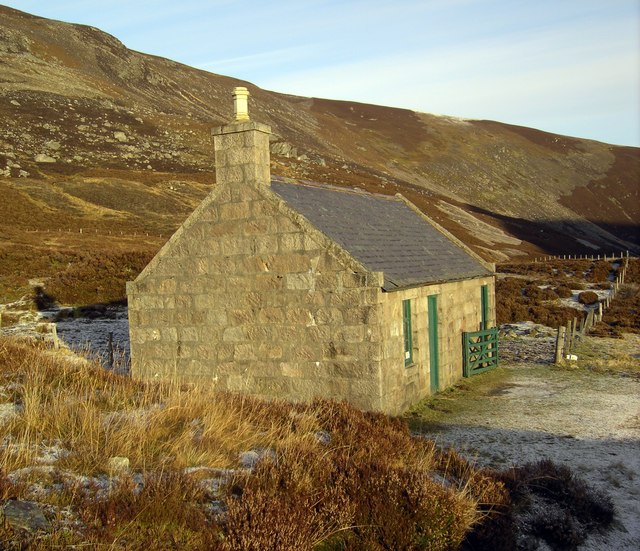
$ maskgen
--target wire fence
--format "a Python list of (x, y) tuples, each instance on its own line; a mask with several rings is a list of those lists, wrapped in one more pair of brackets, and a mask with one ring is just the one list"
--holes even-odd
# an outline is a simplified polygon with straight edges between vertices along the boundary
[(586, 335), (595, 324), (601, 322), (605, 311), (610, 308), (612, 302), (615, 298), (622, 285), (624, 285), (626, 273), (628, 267), (629, 259), (628, 254), (627, 257), (620, 257), (608, 258), (608, 260), (621, 258), (622, 263), (617, 272), (615, 280), (612, 284), (611, 288), (604, 299), (598, 301), (594, 308), (590, 308), (580, 321), (577, 316), (567, 322), (566, 326), (559, 326), (557, 334), (555, 356), (555, 363), (559, 364), (566, 360), (573, 360), (577, 359), (573, 354), (577, 340)]
[(86, 236), (95, 236), (138, 237), (166, 238), (172, 233), (166, 234), (157, 234), (152, 232), (142, 231), (136, 231), (132, 232), (122, 231), (103, 230), (95, 229), (80, 228), (70, 229), (72, 228), (64, 229), (59, 228), (57, 229), (37, 229), (25, 230), (25, 233), (48, 234), (48, 235), (63, 234), (72, 234)]
[(601, 261), (599, 260), (608, 261), (613, 261), (630, 257), (629, 250), (617, 253), (592, 255), (584, 254), (576, 254), (552, 255), (534, 258), (533, 263), (546, 262), (553, 260), (580, 260)]

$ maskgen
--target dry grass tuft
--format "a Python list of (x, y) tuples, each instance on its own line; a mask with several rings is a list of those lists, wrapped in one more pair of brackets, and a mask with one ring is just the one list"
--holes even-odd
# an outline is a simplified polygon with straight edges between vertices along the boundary
[[(432, 441), (411, 436), (405, 422), (379, 414), (362, 412), (346, 404), (320, 400), (308, 405), (268, 402), (191, 386), (139, 382), (104, 371), (97, 364), (18, 340), (4, 339), (0, 341), (0, 386), (6, 403), (15, 405), (0, 425), (0, 494), (40, 502), (55, 528), (40, 539), (2, 527), (0, 539), (30, 546), (104, 545), (114, 549), (326, 549), (456, 549), (471, 530), (478, 531), (504, 503), (505, 493), (501, 483), (474, 468), (452, 452), (440, 452)], [(110, 472), (109, 457), (128, 457), (131, 469), (120, 474)], [(240, 468), (239, 455), (250, 450), (257, 453), (253, 468)]]
[(142, 383), (105, 371), (96, 362), (70, 360), (52, 352), (26, 343), (5, 339), (0, 341), (0, 383), (20, 411), (0, 428), (7, 444), (0, 452), (0, 466), (7, 472), (35, 463), (42, 454), (44, 446), (59, 448), (62, 452), (55, 464), (88, 475), (108, 472), (107, 460), (115, 455), (128, 457), (134, 470), (161, 465), (176, 469), (205, 464), (211, 467), (225, 468), (235, 466), (239, 452), (252, 448), (274, 446), (285, 442), (295, 442), (310, 430), (310, 420), (303, 416), (295, 421), (307, 431), (292, 431), (293, 421), (276, 423), (266, 415), (265, 406), (258, 401), (235, 395), (219, 393), (213, 395), (208, 389), (170, 384)]

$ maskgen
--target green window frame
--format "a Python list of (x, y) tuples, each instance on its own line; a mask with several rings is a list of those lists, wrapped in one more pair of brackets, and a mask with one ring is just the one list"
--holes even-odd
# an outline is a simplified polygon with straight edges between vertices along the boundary
[(411, 299), (402, 300), (403, 329), (404, 343), (404, 363), (405, 367), (411, 365), (413, 361), (412, 325), (411, 320)]

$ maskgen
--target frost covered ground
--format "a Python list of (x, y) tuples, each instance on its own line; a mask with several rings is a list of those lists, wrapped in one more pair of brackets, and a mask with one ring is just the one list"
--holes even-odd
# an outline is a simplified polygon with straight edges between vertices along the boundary
[(109, 334), (111, 334), (114, 352), (114, 363), (116, 368), (127, 371), (129, 360), (129, 327), (126, 307), (113, 307), (108, 310), (107, 315), (93, 318), (85, 317), (71, 317), (59, 320), (56, 324), (58, 336), (72, 349), (86, 351), (93, 357), (99, 357), (104, 367), (109, 367)]
[[(551, 366), (554, 347), (553, 331), (543, 327), (524, 324), (511, 328), (519, 337), (503, 340), (503, 373), (476, 380), (466, 388), (443, 394), (433, 405), (437, 411), (432, 428), (425, 435), (435, 438), (440, 445), (454, 447), (482, 465), (503, 468), (547, 458), (572, 469), (594, 487), (608, 492), (615, 503), (617, 519), (609, 533), (592, 535), (579, 549), (586, 551), (640, 550), (640, 381), (637, 377), (593, 372), (586, 366), (559, 369)], [(626, 344), (632, 357), (640, 358), (640, 340), (632, 336)], [(599, 339), (601, 346), (606, 347), (611, 339)]]

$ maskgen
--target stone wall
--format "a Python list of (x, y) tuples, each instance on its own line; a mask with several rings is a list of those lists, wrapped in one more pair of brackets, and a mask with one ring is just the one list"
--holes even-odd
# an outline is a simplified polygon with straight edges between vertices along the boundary
[[(390, 412), (401, 412), (431, 393), (430, 380), (428, 309), (428, 295), (438, 295), (439, 376), (439, 390), (443, 389), (453, 384), (462, 377), (463, 356), (462, 351), (462, 333), (466, 331), (476, 331), (480, 329), (481, 315), (481, 285), (489, 285), (489, 326), (495, 326), (495, 306), (494, 277), (481, 278), (426, 286), (381, 294), (381, 332), (383, 341), (381, 365), (383, 396), (383, 410)], [(402, 308), (402, 300), (411, 299), (413, 363), (405, 368), (404, 362), (404, 342)]]
[(222, 185), (208, 197), (134, 283), (128, 285), (133, 375), (148, 378), (170, 378), (215, 384), (220, 389), (249, 392), (261, 396), (309, 400), (316, 396), (345, 399), (365, 409), (381, 409), (379, 361), (381, 354), (380, 316), (381, 274), (367, 273), (360, 265), (292, 210), (264, 185)]

